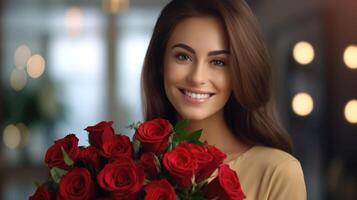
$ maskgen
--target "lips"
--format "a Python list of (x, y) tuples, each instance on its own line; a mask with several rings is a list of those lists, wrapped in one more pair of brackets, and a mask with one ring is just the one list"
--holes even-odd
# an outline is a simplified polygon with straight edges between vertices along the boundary
[(179, 88), (179, 89), (182, 93), (187, 92), (198, 94), (205, 94), (203, 95), (207, 94), (211, 96), (215, 94), (216, 93), (203, 91), (201, 90), (193, 89)]
[(185, 95), (187, 99), (191, 101), (204, 102), (210, 98), (210, 97), (214, 95), (214, 93), (202, 91), (200, 90), (193, 90), (189, 89), (179, 88), (179, 89), (183, 95)]

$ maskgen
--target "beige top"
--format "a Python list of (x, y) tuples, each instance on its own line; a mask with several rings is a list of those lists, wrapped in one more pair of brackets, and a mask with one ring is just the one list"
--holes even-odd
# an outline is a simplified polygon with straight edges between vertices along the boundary
[[(246, 196), (246, 200), (306, 200), (307, 198), (303, 172), (299, 161), (291, 155), (283, 151), (277, 149), (261, 146), (253, 146), (241, 155), (233, 154), (228, 155), (225, 161), (232, 169), (236, 171), (239, 177), (242, 188)], [(217, 172), (213, 175), (216, 176)]]

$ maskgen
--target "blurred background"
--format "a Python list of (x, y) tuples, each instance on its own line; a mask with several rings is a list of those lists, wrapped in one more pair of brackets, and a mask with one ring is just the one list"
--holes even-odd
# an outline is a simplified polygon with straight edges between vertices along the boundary
[[(130, 136), (134, 134), (124, 127), (131, 123), (142, 119), (140, 87), (140, 77), (143, 60), (152, 32), (154, 24), (161, 9), (169, 0), (0, 0), (0, 7), (0, 195), (0, 199), (7, 200), (27, 199), (35, 190), (34, 182), (46, 180), (48, 172), (43, 162), (45, 152), (54, 140), (74, 132), (80, 140), (80, 145), (87, 145), (87, 135), (83, 128), (103, 120), (115, 120), (115, 129)], [(295, 143), (295, 155), (301, 162), (305, 175), (309, 199), (318, 200), (357, 200), (357, 0), (247, 0), (258, 18), (270, 49), (274, 64), (274, 88), (281, 117)]]

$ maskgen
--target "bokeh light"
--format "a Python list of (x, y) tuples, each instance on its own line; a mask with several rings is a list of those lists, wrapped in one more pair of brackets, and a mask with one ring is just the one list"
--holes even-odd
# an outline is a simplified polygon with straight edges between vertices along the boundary
[(129, 5), (129, 0), (104, 0), (102, 1), (103, 5), (103, 9), (108, 12), (111, 13), (117, 13), (123, 10), (124, 10), (128, 9)]
[(15, 64), (16, 68), (20, 69), (24, 69), (26, 66), (27, 62), (31, 56), (31, 52), (30, 48), (26, 45), (22, 45), (18, 47), (15, 52), (14, 59)]
[(16, 68), (14, 69), (13, 70), (11, 74), (10, 81), (11, 88), (12, 87), (15, 91), (19, 91), (21, 90), (26, 86), (27, 80), (27, 76), (25, 71)]
[(65, 26), (70, 36), (75, 36), (79, 34), (80, 34), (82, 27), (82, 23), (83, 15), (82, 11), (80, 7), (75, 6), (70, 8), (66, 11), (65, 18)]
[(297, 63), (304, 65), (310, 64), (313, 61), (315, 56), (315, 52), (313, 47), (309, 42), (303, 41), (301, 41), (296, 44), (295, 45), (293, 51), (293, 56)]
[(343, 57), (344, 61), (344, 62), (348, 68), (355, 69), (357, 69), (357, 46), (355, 45), (350, 45), (345, 49)]
[(295, 95), (292, 101), (292, 108), (295, 114), (299, 115), (300, 116), (306, 116), (310, 114), (313, 110), (314, 106), (314, 102), (312, 97), (307, 93), (299, 93)]
[(40, 77), (44, 72), (45, 68), (45, 61), (41, 55), (37, 54), (35, 55), (34, 55), (28, 60), (27, 67), (27, 72), (30, 77), (35, 79), (36, 78)]
[(20, 132), (21, 136), (21, 138), (20, 145), (22, 146), (26, 146), (29, 142), (30, 138), (29, 131), (28, 127), (25, 124), (21, 123), (17, 123), (16, 126)]
[(20, 144), (21, 140), (21, 134), (19, 129), (14, 125), (10, 124), (4, 129), (3, 136), (3, 141), (5, 145), (6, 146), (11, 149), (13, 149), (17, 148)]
[(356, 124), (357, 122), (357, 100), (350, 100), (346, 105), (344, 110), (344, 114), (346, 119), (349, 123)]

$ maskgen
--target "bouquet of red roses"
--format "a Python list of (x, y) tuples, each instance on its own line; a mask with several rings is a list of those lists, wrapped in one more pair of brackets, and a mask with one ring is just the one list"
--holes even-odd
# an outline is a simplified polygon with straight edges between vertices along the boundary
[[(234, 200), (244, 199), (237, 174), (222, 162), (227, 156), (214, 146), (199, 141), (202, 131), (201, 129), (192, 133), (187, 133), (188, 120), (179, 121), (174, 127), (167, 120), (158, 118), (147, 122), (133, 124), (129, 127), (136, 130), (132, 142), (127, 135), (115, 133), (112, 127), (112, 122), (101, 122), (85, 129), (89, 134), (89, 147), (78, 146), (78, 139), (74, 134), (70, 134), (63, 138), (55, 141), (53, 145), (46, 151), (45, 162), (50, 170), (50, 177), (45, 183), (41, 184), (29, 199), (86, 200), (92, 199), (103, 200), (130, 200), (134, 199), (157, 200), (172, 200), (179, 199), (186, 200), (190, 199), (195, 200), (211, 199)], [(213, 172), (218, 169), (218, 174), (212, 181), (207, 182)]]

